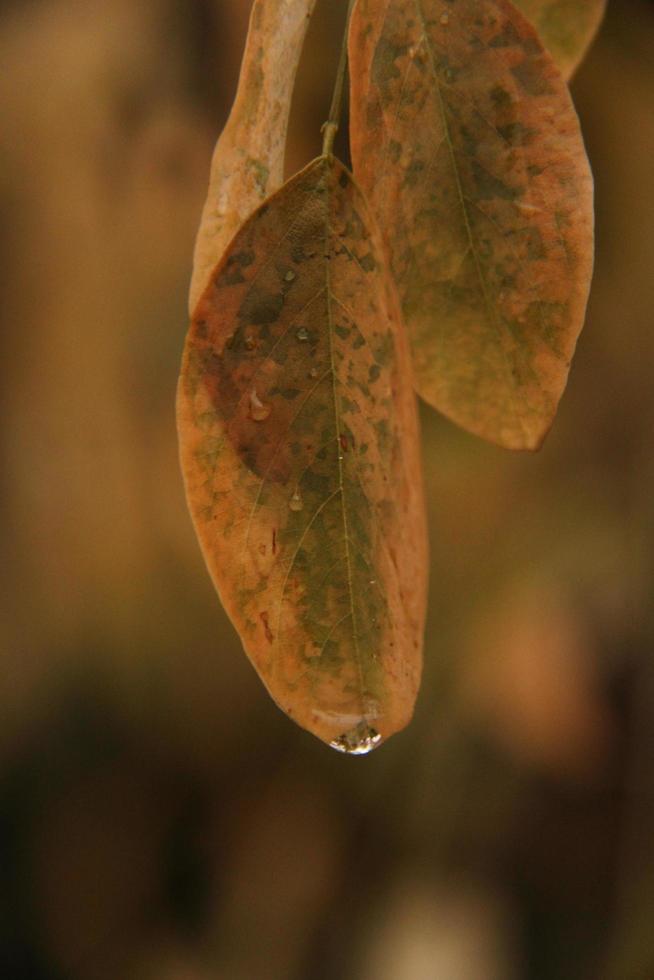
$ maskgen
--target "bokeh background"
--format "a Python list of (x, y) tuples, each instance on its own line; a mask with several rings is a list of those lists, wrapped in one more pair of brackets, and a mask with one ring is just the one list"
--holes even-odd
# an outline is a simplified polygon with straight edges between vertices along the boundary
[[(557, 422), (540, 455), (510, 455), (468, 436), (425, 408), (423, 431), (433, 559), (424, 684), (412, 727), (366, 759), (342, 758), (291, 724), (271, 703), (244, 656), (206, 575), (186, 511), (176, 456), (174, 392), (185, 328), (190, 259), (213, 145), (233, 98), (250, 0), (5, 0), (0, 6), (0, 373), (2, 467), (0, 477), (0, 978), (15, 980), (650, 980), (654, 975), (654, 622), (652, 603), (654, 524), (654, 5), (643, 0), (612, 0), (602, 33), (573, 85), (597, 182), (598, 256), (588, 320)], [(295, 99), (289, 150), (291, 172), (318, 153), (346, 4), (319, 0)]]

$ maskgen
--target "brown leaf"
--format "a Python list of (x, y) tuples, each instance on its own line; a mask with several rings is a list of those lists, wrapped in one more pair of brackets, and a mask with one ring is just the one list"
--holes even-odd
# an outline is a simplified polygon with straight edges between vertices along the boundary
[(179, 389), (178, 416), (182, 463), (190, 507), (209, 571), (249, 656), (277, 704), (304, 727), (341, 750), (364, 752), (410, 720), (419, 682), (426, 595), (426, 543), (417, 424), (408, 353), (380, 239), (364, 198), (341, 163), (321, 156), (258, 209), (234, 239), (196, 309), (187, 340)]
[(542, 41), (551, 54), (565, 78), (569, 79), (575, 71), (593, 40), (604, 15), (607, 0), (514, 0), (516, 6), (537, 29)]
[(593, 243), (592, 180), (574, 108), (563, 79), (527, 21), (504, 0), (359, 0), (353, 14), (350, 39), (352, 87), (351, 138), (355, 172), (387, 236), (392, 265), (412, 340), (417, 390), (428, 402), (470, 431), (512, 449), (537, 449), (550, 426), (567, 379), (569, 364), (584, 317), (592, 269)]
[(208, 195), (197, 236), (188, 312), (192, 313), (209, 280), (210, 275), (236, 231), (257, 206), (283, 183), (286, 138), (293, 86), (307, 28), (316, 0), (254, 0), (249, 29), (236, 98), (227, 123), (218, 141), (213, 157)]

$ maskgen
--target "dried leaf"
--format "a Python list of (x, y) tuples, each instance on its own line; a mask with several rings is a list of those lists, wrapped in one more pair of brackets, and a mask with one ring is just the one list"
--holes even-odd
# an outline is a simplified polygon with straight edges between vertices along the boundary
[(278, 705), (304, 727), (343, 751), (365, 752), (409, 721), (419, 682), (426, 595), (426, 543), (416, 414), (408, 352), (380, 238), (364, 199), (348, 173), (334, 158), (320, 157), (257, 210), (234, 239), (196, 309), (187, 340), (178, 397), (178, 422), (188, 501), (210, 573), (249, 656)]
[(516, 6), (536, 28), (545, 46), (549, 50), (566, 80), (570, 78), (586, 53), (595, 36), (603, 17), (607, 0), (514, 0)]
[(316, 0), (254, 0), (237, 93), (228, 121), (217, 143), (212, 162), (209, 190), (196, 242), (189, 305), (191, 315), (209, 280), (210, 275), (236, 231), (257, 206), (283, 183), (286, 137), (294, 82), (307, 28)]
[(417, 390), (431, 404), (470, 431), (509, 448), (537, 449), (551, 424), (567, 379), (570, 360), (583, 323), (592, 270), (593, 240), (592, 181), (575, 111), (563, 79), (527, 21), (506, 0), (358, 0), (351, 25), (350, 48), (352, 81), (351, 138), (355, 173), (386, 233), (392, 263), (412, 341)]

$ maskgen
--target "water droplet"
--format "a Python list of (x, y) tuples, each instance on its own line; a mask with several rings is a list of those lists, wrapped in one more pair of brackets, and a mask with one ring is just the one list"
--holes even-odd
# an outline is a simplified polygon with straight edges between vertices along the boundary
[(542, 209), (532, 204), (525, 202), (518, 202), (517, 205), (520, 210), (524, 213), (530, 215), (542, 211)]
[(313, 379), (317, 378), (318, 374), (318, 370), (314, 367), (309, 372), (309, 378)]
[(444, 12), (440, 17), (440, 21), (441, 25), (446, 26), (449, 22), (449, 14), (448, 12)]
[(309, 336), (308, 330), (304, 326), (297, 331), (296, 336), (298, 340), (303, 342), (308, 340)]
[(271, 409), (270, 405), (263, 404), (259, 398), (255, 389), (254, 388), (250, 394), (250, 417), (255, 421), (263, 421), (270, 417)]
[(294, 512), (298, 512), (302, 510), (304, 505), (301, 497), (299, 493), (296, 489), (291, 498), (289, 504), (289, 509)]
[(340, 752), (352, 755), (363, 755), (367, 754), (379, 745), (382, 740), (380, 733), (366, 723), (362, 721), (353, 729), (330, 742), (330, 746)]
[(244, 343), (246, 349), (251, 350), (255, 349), (256, 345), (256, 341), (253, 335), (249, 334), (245, 336)]
[(296, 273), (292, 270), (288, 270), (285, 275), (284, 278), (286, 282), (292, 282), (296, 277)]

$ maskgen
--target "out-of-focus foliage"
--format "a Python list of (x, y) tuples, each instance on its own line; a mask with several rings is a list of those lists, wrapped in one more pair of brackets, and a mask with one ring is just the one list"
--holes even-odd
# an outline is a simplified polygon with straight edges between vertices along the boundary
[(208, 192), (196, 241), (189, 304), (191, 316), (212, 272), (232, 237), (258, 204), (283, 184), (288, 124), (296, 74), (315, 0), (257, 0), (252, 8), (236, 96), (227, 121), (218, 139), (212, 160)]
[[(653, 280), (654, 20), (650, 4), (629, 0), (616, 4), (573, 86), (597, 183), (598, 263), (587, 325), (555, 428), (538, 457), (514, 458), (461, 433), (431, 413), (422, 419), (433, 556), (424, 684), (413, 726), (366, 760), (343, 759), (288, 724), (264, 694), (215, 598), (188, 521), (178, 470), (172, 404), (184, 331), (191, 254), (215, 137), (233, 97), (250, 4), (244, 0), (36, 0), (5, 5), (0, 15), (0, 189), (2, 212), (2, 530), (0, 774), (0, 975), (19, 980), (202, 980), (354, 978), (509, 980), (640, 980), (654, 974), (652, 815), (652, 446)], [(288, 168), (293, 172), (319, 151), (344, 11), (320, 0), (294, 106)]]
[(606, 0), (517, 0), (516, 5), (538, 30), (544, 44), (551, 52), (566, 79), (571, 77), (586, 53), (596, 34), (605, 12)]
[(552, 424), (585, 316), (593, 265), (593, 180), (568, 86), (530, 24), (510, 5), (494, 0), (460, 0), (442, 14), (439, 0), (423, 6), (423, 0), (359, 0), (353, 14), (350, 37), (352, 88), (351, 140), (354, 170), (384, 230), (412, 347), (416, 389), (423, 399), (469, 431), (510, 449), (538, 449)]

